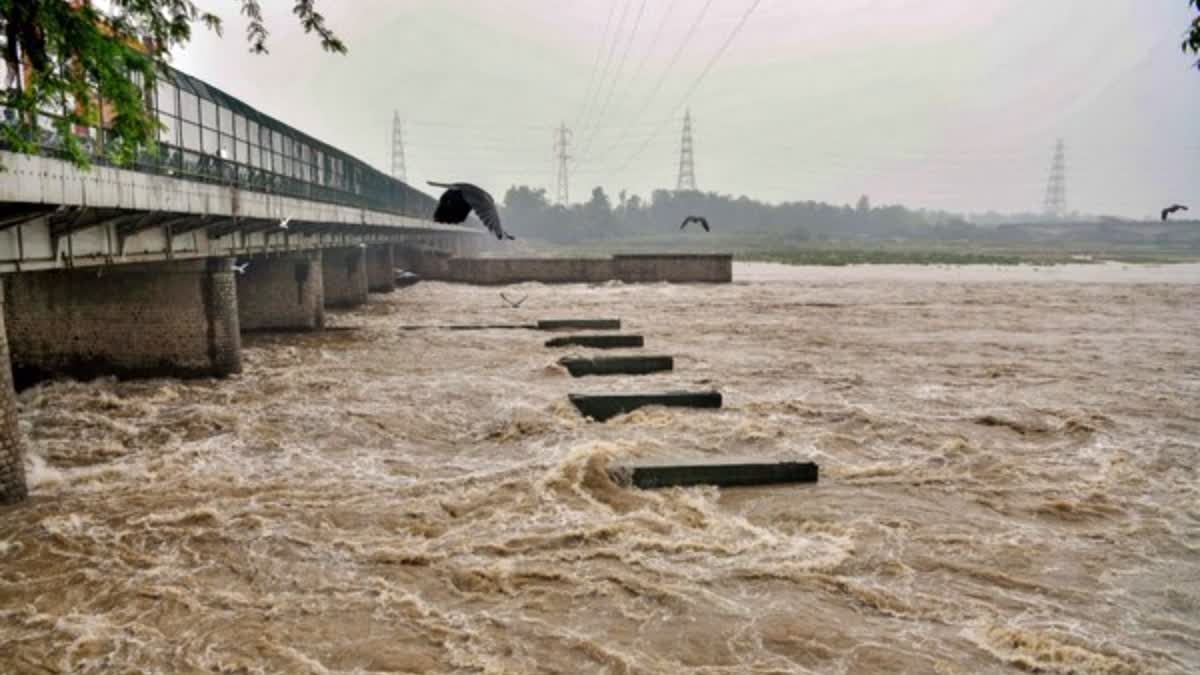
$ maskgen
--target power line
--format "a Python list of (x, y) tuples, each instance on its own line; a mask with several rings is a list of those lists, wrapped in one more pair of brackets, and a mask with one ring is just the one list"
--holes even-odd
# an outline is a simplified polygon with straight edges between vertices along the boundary
[(590, 99), (585, 100), (584, 105), (576, 122), (576, 127), (580, 128), (588, 119), (594, 102), (598, 100), (598, 95), (603, 89), (606, 78), (616, 52), (616, 48), (619, 41), (616, 37), (621, 33), (632, 0), (624, 0), (620, 17), (611, 37), (611, 41), (597, 85)]
[[(585, 108), (592, 94), (592, 88), (596, 81), (596, 76), (599, 69), (601, 58), (605, 52), (605, 47), (607, 40), (609, 30), (611, 27), (616, 8), (616, 2), (609, 4), (609, 11), (606, 20), (605, 25), (592, 67), (590, 71), (588, 82), (583, 99)], [(577, 126), (580, 121), (577, 117), (575, 121)], [(581, 107), (580, 116), (585, 111)]]
[[(608, 110), (618, 86), (632, 47), (637, 35), (646, 7), (646, 0), (641, 0), (638, 12), (621, 56), (620, 61), (614, 75), (607, 94), (596, 115), (595, 124), (599, 124), (604, 118), (605, 114)], [(591, 149), (594, 133), (588, 133), (584, 153)]]
[[(719, 49), (715, 53), (681, 99), (679, 103), (671, 108), (672, 114), (680, 107), (686, 103), (744, 27), (750, 17), (757, 7), (761, 4), (761, 0), (754, 0), (752, 4), (746, 9), (738, 23)], [(624, 171), (651, 143), (648, 139), (622, 166), (616, 173)], [(665, 125), (661, 125), (650, 138), (655, 138), (662, 130)]]
[[(676, 64), (702, 22), (714, 0), (708, 0), (690, 26), (684, 38), (669, 60), (642, 106), (631, 120), (630, 124), (625, 127), (625, 133), (643, 116), (659, 93), (669, 74)], [(600, 155), (604, 156), (613, 150), (615, 146), (611, 145)]]

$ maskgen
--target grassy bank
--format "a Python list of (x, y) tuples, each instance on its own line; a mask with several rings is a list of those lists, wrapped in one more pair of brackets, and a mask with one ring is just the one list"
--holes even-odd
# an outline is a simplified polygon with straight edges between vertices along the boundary
[(784, 241), (759, 238), (680, 236), (673, 237), (633, 238), (539, 246), (539, 254), (560, 257), (598, 257), (621, 253), (734, 253), (736, 260), (831, 266), (865, 264), (965, 265), (972, 264), (997, 265), (1048, 265), (1094, 261), (1113, 261), (1133, 263), (1171, 263), (1200, 261), (1200, 249), (1106, 242), (1068, 241), (1028, 242), (898, 241)]

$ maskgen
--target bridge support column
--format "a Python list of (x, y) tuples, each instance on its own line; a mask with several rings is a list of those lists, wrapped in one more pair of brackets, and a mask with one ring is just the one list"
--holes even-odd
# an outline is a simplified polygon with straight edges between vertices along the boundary
[(395, 290), (395, 266), (394, 250), (392, 244), (370, 245), (366, 250), (366, 265), (369, 291), (377, 293), (387, 293)]
[(326, 249), (322, 253), (322, 270), (324, 289), (324, 303), (326, 307), (352, 307), (366, 303), (369, 285), (363, 247)]
[[(19, 434), (12, 376), (9, 368), (0, 367), (0, 505), (16, 503), (28, 496), (24, 470), (23, 445)], [(3, 321), (3, 312), (0, 310), (0, 364), (8, 362), (9, 356)]]
[(237, 297), (239, 324), (243, 332), (259, 330), (315, 330), (324, 326), (324, 289), (321, 258), (321, 253), (317, 251), (251, 259), (243, 274), (237, 275)]
[(235, 284), (231, 259), (214, 258), (101, 268), (12, 274), (4, 284), (5, 311), (14, 377), (19, 387), (59, 374), (85, 378), (107, 375), (126, 377), (176, 376), (183, 377), (223, 376), (241, 371), (240, 338)]

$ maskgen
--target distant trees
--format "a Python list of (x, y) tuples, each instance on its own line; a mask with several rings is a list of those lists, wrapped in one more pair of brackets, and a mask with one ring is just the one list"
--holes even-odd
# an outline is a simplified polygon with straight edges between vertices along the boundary
[(747, 235), (769, 237), (780, 242), (825, 239), (941, 237), (962, 238), (969, 237), (975, 228), (959, 216), (944, 212), (907, 209), (901, 206), (873, 207), (866, 196), (858, 200), (857, 208), (810, 201), (769, 204), (749, 198), (693, 191), (655, 190), (648, 199), (625, 191), (615, 207), (602, 188), (595, 187), (588, 202), (566, 206), (550, 203), (545, 189), (513, 185), (505, 195), (502, 207), (504, 221), (520, 236), (560, 242), (672, 234), (687, 214), (705, 215), (713, 225), (715, 235)]

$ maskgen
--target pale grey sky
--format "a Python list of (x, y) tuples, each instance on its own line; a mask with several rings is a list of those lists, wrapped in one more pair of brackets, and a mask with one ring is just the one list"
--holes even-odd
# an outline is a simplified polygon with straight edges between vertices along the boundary
[[(960, 211), (1040, 209), (1056, 137), (1066, 140), (1068, 205), (1072, 210), (1142, 217), (1175, 200), (1200, 206), (1200, 77), (1178, 47), (1190, 15), (1185, 0), (359, 0), (320, 0), (317, 5), (350, 48), (349, 56), (324, 54), (315, 39), (304, 37), (289, 11), (291, 0), (264, 0), (272, 33), (266, 57), (247, 53), (237, 12), (225, 10), (226, 36), (199, 35), (175, 65), (314, 136), (388, 170), (393, 109), (405, 119), (409, 182), (437, 179), (471, 180), (501, 195), (511, 183), (554, 189), (553, 134), (560, 122), (572, 129), (571, 199), (579, 202), (595, 186), (640, 193), (676, 185), (683, 110), (690, 107), (694, 119), (696, 172), (700, 189), (777, 201), (796, 199), (851, 203), (865, 192), (875, 202)], [(209, 0), (206, 8), (220, 10), (231, 4)]]

